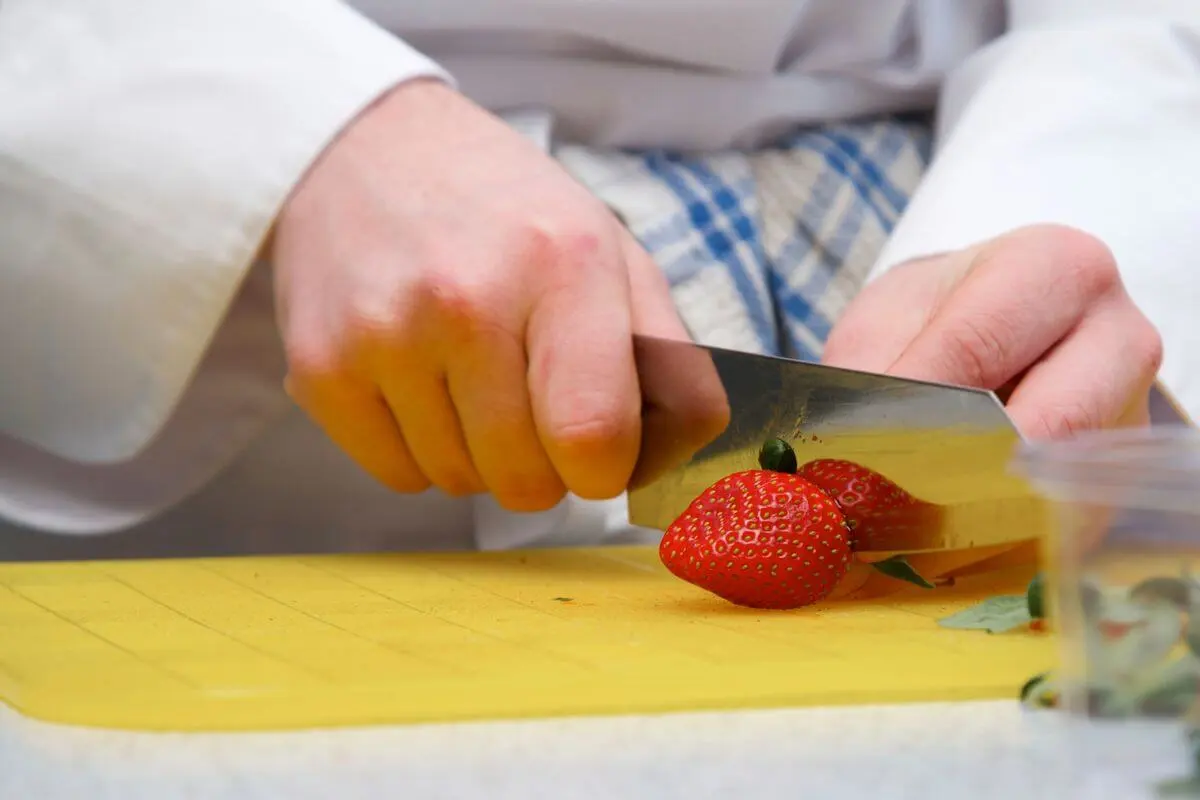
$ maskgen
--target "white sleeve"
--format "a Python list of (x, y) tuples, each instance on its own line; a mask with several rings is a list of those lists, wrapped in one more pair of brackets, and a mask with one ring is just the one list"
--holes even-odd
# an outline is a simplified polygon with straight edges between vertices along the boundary
[(435, 64), (337, 0), (204, 0), (200, 2), (143, 2), (139, 0), (5, 0), (0, 6), (0, 294), (0, 432), (60, 457), (87, 463), (120, 463), (141, 451), (170, 416), (287, 195), (317, 155), (357, 113), (399, 82), (419, 75), (451, 79)]
[(1101, 238), (1113, 250), (1133, 298), (1161, 330), (1167, 348), (1161, 379), (1194, 419), (1200, 417), (1200, 327), (1194, 322), (1200, 299), (1200, 113), (1200, 3), (1195, 0), (1009, 0), (1009, 32), (957, 68), (943, 87), (933, 163), (872, 272), (872, 278), (909, 259), (960, 248), (1021, 225), (1046, 222), (1073, 225)]

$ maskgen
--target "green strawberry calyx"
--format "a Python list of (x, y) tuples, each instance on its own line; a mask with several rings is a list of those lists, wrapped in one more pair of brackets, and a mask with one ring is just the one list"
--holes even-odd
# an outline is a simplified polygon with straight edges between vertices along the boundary
[(758, 456), (758, 462), (761, 468), (765, 470), (790, 474), (795, 474), (798, 467), (796, 453), (788, 442), (780, 438), (773, 438), (766, 441), (760, 449)]
[(886, 576), (911, 583), (925, 589), (933, 589), (938, 585), (925, 578), (910, 564), (905, 556), (899, 555), (872, 563), (873, 568)]
[(1044, 574), (1040, 572), (1033, 577), (1028, 586), (1026, 594), (1027, 609), (1029, 616), (1032, 620), (1044, 619), (1046, 615), (1045, 612), (1044, 589)]

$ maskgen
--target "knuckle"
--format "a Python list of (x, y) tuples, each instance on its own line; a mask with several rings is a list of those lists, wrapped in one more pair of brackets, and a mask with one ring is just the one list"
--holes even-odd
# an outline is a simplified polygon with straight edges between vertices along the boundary
[(380, 349), (408, 345), (411, 334), (412, 322), (409, 313), (410, 304), (400, 288), (383, 284), (370, 284), (359, 288), (357, 293), (351, 296), (342, 318), (339, 332), (343, 355), (348, 358), (368, 357)]
[(585, 416), (572, 418), (558, 422), (552, 427), (551, 438), (568, 451), (591, 451), (605, 449), (631, 432), (632, 420), (613, 404), (591, 412)]
[(1162, 365), (1164, 357), (1164, 342), (1160, 332), (1153, 324), (1143, 317), (1138, 331), (1129, 339), (1135, 358), (1138, 358), (1147, 376), (1152, 377), (1158, 373)]
[(500, 505), (510, 511), (527, 513), (546, 511), (558, 505), (566, 494), (565, 486), (553, 476), (526, 478), (510, 478), (493, 490), (492, 494)]
[(1074, 227), (1058, 224), (1044, 224), (1022, 229), (1022, 235), (1028, 237), (1030, 246), (1049, 252), (1052, 256), (1051, 261), (1062, 272), (1061, 279), (1074, 283), (1088, 297), (1100, 297), (1122, 286), (1120, 273), (1114, 253), (1100, 238)]
[(479, 493), (479, 490), (472, 486), (468, 480), (460, 476), (454, 475), (450, 475), (439, 478), (438, 485), (441, 491), (448, 496), (457, 499), (465, 498)]
[(573, 262), (593, 259), (602, 249), (602, 243), (599, 234), (593, 231), (577, 230), (569, 230), (559, 235), (556, 252), (564, 261)]
[(599, 231), (599, 226), (593, 228), (574, 222), (564, 222), (557, 220), (538, 220), (527, 223), (522, 233), (528, 247), (536, 256), (539, 261), (553, 263), (572, 263), (593, 259), (603, 248), (604, 244)]
[(436, 462), (427, 464), (427, 472), (431, 474), (434, 483), (447, 495), (458, 498), (465, 497), (483, 492), (486, 488), (479, 476), (469, 455), (457, 448), (445, 451)]
[(458, 343), (468, 339), (476, 339), (501, 327), (499, 313), (505, 304), (483, 285), (465, 281), (456, 271), (441, 267), (431, 267), (399, 280), (389, 287), (368, 289), (354, 304), (355, 313), (347, 326), (347, 337), (356, 350), (425, 351), (437, 341)]
[(413, 301), (416, 308), (426, 308), (435, 312), (440, 321), (458, 325), (471, 325), (486, 312), (486, 305), (479, 291), (448, 271), (430, 271), (420, 277), (415, 286)]
[(431, 488), (432, 484), (428, 478), (418, 471), (407, 469), (400, 465), (393, 465), (389, 467), (377, 469), (374, 476), (382, 485), (400, 494), (416, 494), (421, 493)]
[(309, 388), (336, 377), (340, 372), (340, 355), (327, 341), (316, 337), (307, 337), (295, 335), (284, 338), (284, 354), (288, 375), (287, 379), (289, 387), (297, 394), (305, 394)]
[(508, 320), (517, 304), (510, 300), (511, 291), (497, 288), (484, 281), (473, 282), (444, 270), (423, 277), (414, 295), (414, 316), (423, 320), (428, 320), (427, 329), (436, 339), (453, 344), (464, 344), (470, 342), (489, 341), (495, 336), (505, 334), (511, 327)]
[(1030, 426), (1029, 435), (1035, 439), (1053, 439), (1068, 438), (1078, 433), (1102, 428), (1105, 421), (1095, 406), (1080, 399), (1073, 399), (1057, 404), (1044, 406), (1037, 412)]
[(1050, 247), (1056, 250), (1067, 250), (1087, 257), (1099, 259), (1111, 258), (1111, 252), (1099, 238), (1079, 228), (1061, 223), (1040, 223), (1021, 227), (1012, 232), (1012, 236), (1026, 241), (1029, 245), (1044, 248)]
[(959, 376), (962, 383), (981, 388), (993, 388), (1002, 381), (999, 373), (1007, 362), (1006, 323), (991, 316), (981, 315), (964, 317), (944, 331), (941, 351), (951, 363), (952, 372)]
[(463, 499), (480, 493), (481, 489), (474, 485), (468, 477), (457, 473), (445, 472), (437, 475), (432, 482), (446, 496), (457, 499)]

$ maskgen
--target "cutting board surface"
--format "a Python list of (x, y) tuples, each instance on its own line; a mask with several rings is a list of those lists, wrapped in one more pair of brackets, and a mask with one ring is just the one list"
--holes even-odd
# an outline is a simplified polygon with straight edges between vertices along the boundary
[(1023, 592), (1031, 570), (1011, 570), (967, 578), (951, 589), (909, 590), (874, 601), (841, 601), (791, 612), (761, 612), (734, 607), (670, 576), (647, 547), (501, 553), (427, 554), (0, 565), (0, 699), (32, 717), (74, 724), (153, 730), (242, 730), (476, 719), (1013, 697), (1026, 678), (1052, 664), (1055, 648), (1045, 637), (1024, 633), (997, 635), (940, 628), (935, 620), (993, 594)]

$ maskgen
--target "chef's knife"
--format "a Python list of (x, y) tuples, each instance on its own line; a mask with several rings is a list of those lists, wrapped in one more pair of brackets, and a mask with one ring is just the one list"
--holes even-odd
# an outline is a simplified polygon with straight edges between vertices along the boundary
[(877, 554), (930, 552), (1015, 543), (1039, 537), (1051, 520), (1046, 503), (1009, 466), (1022, 439), (995, 393), (964, 387), (917, 381), (670, 340), (636, 336), (635, 349), (645, 402), (642, 453), (627, 500), (633, 524), (663, 530), (707, 487), (729, 473), (757, 467), (758, 450), (766, 440), (779, 437), (793, 444), (800, 465), (815, 459), (845, 459), (878, 472), (920, 500), (919, 510), (896, 514), (872, 526), (869, 541), (860, 542), (860, 552)]

